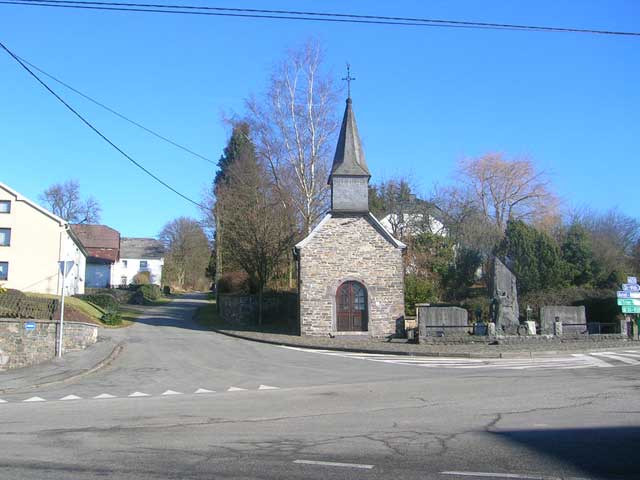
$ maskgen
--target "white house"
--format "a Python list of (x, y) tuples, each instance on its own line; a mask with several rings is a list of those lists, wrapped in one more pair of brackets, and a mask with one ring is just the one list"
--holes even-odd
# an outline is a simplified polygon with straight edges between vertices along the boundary
[(74, 262), (67, 274), (65, 288), (67, 294), (84, 294), (85, 283), (84, 278), (87, 252), (66, 221), (33, 202), (6, 185), (0, 182), (0, 284), (4, 287), (23, 291), (50, 294), (60, 294), (62, 289), (62, 275), (59, 267), (62, 260)]
[(447, 236), (447, 231), (442, 222), (432, 216), (427, 214), (417, 213), (411, 214), (405, 213), (401, 215), (395, 214), (389, 214), (380, 220), (380, 224), (390, 233), (397, 238), (402, 238), (409, 237), (423, 233), (430, 233), (436, 235)]
[(162, 245), (158, 240), (150, 238), (132, 238), (122, 237), (120, 244), (120, 260), (113, 265), (112, 274), (115, 284), (124, 286), (133, 283), (136, 275), (141, 272), (149, 272), (150, 276), (150, 282), (160, 286), (162, 277), (162, 270), (164, 263), (164, 250)]

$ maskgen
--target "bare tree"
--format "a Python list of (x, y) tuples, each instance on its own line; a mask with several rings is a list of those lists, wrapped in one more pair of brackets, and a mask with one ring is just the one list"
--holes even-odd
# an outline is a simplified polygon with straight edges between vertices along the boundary
[(216, 211), (224, 220), (225, 243), (230, 246), (234, 262), (238, 263), (248, 275), (252, 286), (258, 292), (258, 322), (262, 324), (262, 302), (264, 289), (286, 253), (292, 246), (295, 235), (292, 212), (283, 203), (275, 187), (266, 176), (263, 168), (252, 156), (237, 159), (229, 168), (227, 181), (218, 186)]
[(331, 78), (322, 71), (322, 50), (318, 43), (309, 41), (300, 49), (290, 51), (285, 60), (275, 67), (265, 95), (260, 98), (251, 97), (246, 103), (248, 112), (247, 118), (258, 156), (264, 163), (282, 200), (293, 207), (299, 220), (301, 233), (307, 235), (328, 206), (328, 191), (327, 181), (333, 144), (332, 139), (339, 126), (336, 114), (337, 90)]
[(211, 252), (208, 240), (202, 227), (196, 220), (185, 217), (180, 217), (166, 224), (160, 234), (159, 239), (165, 247), (165, 263), (163, 271), (163, 278), (164, 282), (180, 289), (193, 289), (200, 290), (206, 288), (208, 282), (207, 273)]
[(545, 216), (557, 208), (557, 199), (549, 190), (549, 179), (545, 173), (537, 170), (531, 160), (524, 158), (509, 160), (505, 159), (502, 154), (488, 154), (478, 158), (462, 160), (459, 165), (459, 172), (460, 178), (467, 191), (468, 196), (487, 219), (491, 220), (502, 233), (506, 227), (507, 222), (511, 219), (515, 220), (534, 221)]
[(69, 180), (65, 182), (53, 184), (39, 196), (40, 201), (46, 204), (51, 211), (56, 215), (71, 223), (98, 223), (100, 219), (101, 208), (96, 200), (90, 196), (84, 201), (80, 194), (80, 188), (78, 180)]

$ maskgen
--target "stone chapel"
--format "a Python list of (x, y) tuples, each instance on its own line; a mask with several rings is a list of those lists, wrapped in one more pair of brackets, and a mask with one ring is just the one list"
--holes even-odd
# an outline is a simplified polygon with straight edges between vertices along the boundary
[(299, 321), (300, 334), (320, 336), (339, 335), (362, 335), (381, 337), (395, 334), (396, 325), (404, 321), (404, 281), (402, 256), (406, 246), (391, 235), (369, 211), (368, 196), (369, 172), (359, 136), (350, 96), (347, 101), (336, 150), (328, 181), (331, 191), (331, 209), (307, 237), (294, 247), (298, 267)]

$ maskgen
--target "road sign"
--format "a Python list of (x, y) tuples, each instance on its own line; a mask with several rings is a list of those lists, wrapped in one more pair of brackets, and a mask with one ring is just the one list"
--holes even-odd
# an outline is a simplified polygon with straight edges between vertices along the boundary
[(640, 292), (640, 285), (634, 284), (624, 283), (626, 284), (622, 284), (622, 290), (627, 291)]
[(638, 284), (637, 277), (632, 276), (628, 276), (627, 279), (627, 283), (630, 284), (634, 284), (634, 285)]
[(35, 322), (26, 322), (24, 325), (25, 330), (30, 331), (31, 331), (35, 330), (36, 326)]
[[(60, 273), (68, 275), (74, 265), (74, 261), (59, 261), (58, 264), (59, 262)], [(623, 290), (624, 288), (624, 283), (623, 285)]]
[(640, 306), (622, 306), (622, 313), (629, 314), (636, 314), (640, 313)]
[(633, 305), (640, 306), (640, 299), (617, 299), (617, 304), (620, 306), (631, 306)]
[(617, 291), (617, 298), (629, 298), (640, 299), (640, 292), (622, 291)]

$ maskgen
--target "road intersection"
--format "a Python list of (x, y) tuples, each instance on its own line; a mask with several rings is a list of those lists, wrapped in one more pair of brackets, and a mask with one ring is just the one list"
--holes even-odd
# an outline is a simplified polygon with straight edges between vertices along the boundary
[(129, 479), (294, 478), (418, 478), (422, 479), (517, 478), (640, 478), (636, 447), (640, 439), (640, 380), (637, 349), (536, 359), (452, 359), (378, 356), (285, 348), (226, 337), (203, 329), (190, 319), (194, 309), (205, 300), (193, 295), (156, 308), (130, 328), (105, 332), (124, 345), (122, 353), (102, 370), (70, 382), (0, 395), (6, 403), (0, 404), (0, 478), (92, 479), (104, 476)]

